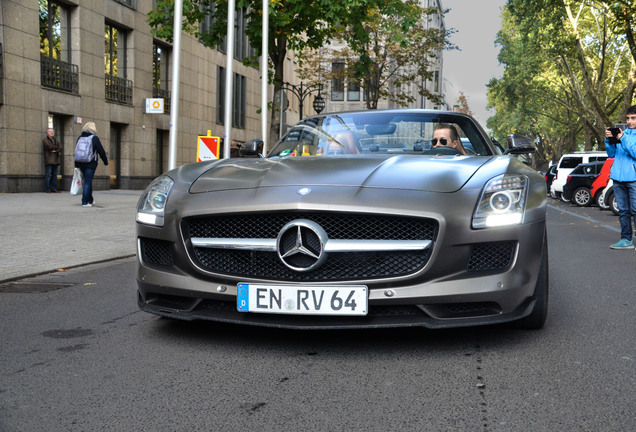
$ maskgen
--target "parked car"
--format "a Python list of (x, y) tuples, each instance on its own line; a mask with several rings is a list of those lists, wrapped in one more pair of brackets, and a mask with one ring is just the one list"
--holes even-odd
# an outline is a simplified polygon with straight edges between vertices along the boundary
[[(542, 328), (547, 314), (549, 290), (545, 178), (513, 157), (502, 156), (476, 121), (466, 114), (431, 110), (368, 110), (318, 115), (303, 119), (272, 147), (266, 158), (244, 158), (202, 162), (180, 166), (157, 178), (141, 196), (136, 213), (138, 305), (142, 310), (162, 316), (186, 320), (200, 319), (259, 326), (314, 329), (413, 326), (440, 328), (512, 322), (523, 328)], [(439, 124), (452, 125), (469, 140), (476, 155), (461, 155), (454, 147), (431, 147), (434, 130)], [(508, 153), (533, 151), (531, 140), (517, 139)], [(259, 139), (242, 145), (240, 152), (257, 156)]]
[(612, 211), (617, 216), (619, 212), (613, 190), (613, 180), (609, 179), (607, 186), (602, 190), (602, 196), (600, 200), (602, 201), (604, 206)]
[(563, 188), (567, 180), (567, 177), (575, 167), (582, 163), (586, 163), (598, 161), (605, 161), (608, 155), (604, 152), (576, 152), (574, 153), (566, 154), (561, 157), (557, 165), (557, 171), (550, 188), (550, 194), (552, 198), (558, 199), (562, 199)]
[(546, 182), (547, 193), (549, 194), (551, 185), (556, 174), (557, 164), (552, 164), (544, 174), (544, 175)]
[(564, 201), (570, 201), (579, 206), (588, 206), (594, 201), (591, 192), (592, 185), (600, 173), (605, 161), (601, 162), (584, 163), (577, 166), (568, 176), (566, 184), (564, 186), (562, 196)]
[(599, 175), (593, 183), (590, 192), (595, 202), (600, 209), (607, 209), (607, 208), (603, 200), (603, 196), (602, 191), (607, 185), (610, 179), (610, 175), (611, 167), (614, 161), (614, 158), (608, 158), (605, 162), (603, 166)]

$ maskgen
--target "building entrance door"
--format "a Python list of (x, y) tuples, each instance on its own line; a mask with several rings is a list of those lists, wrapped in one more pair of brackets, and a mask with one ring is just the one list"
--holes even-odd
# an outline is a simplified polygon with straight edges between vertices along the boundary
[[(55, 136), (63, 146), (60, 162), (57, 172), (58, 190), (63, 190), (64, 181), (62, 181), (65, 171), (65, 159), (64, 155), (72, 155), (74, 150), (75, 142), (75, 138), (71, 137), (67, 140), (65, 130), (67, 124), (72, 131), (72, 116), (67, 116), (55, 114), (49, 114), (47, 127), (53, 128), (55, 132)], [(69, 185), (74, 167), (70, 166), (70, 176), (68, 173), (69, 181)]]
[(121, 149), (122, 133), (125, 125), (116, 123), (110, 123), (110, 154), (108, 154), (110, 174), (110, 189), (119, 189), (121, 186), (121, 181), (120, 177), (121, 173)]

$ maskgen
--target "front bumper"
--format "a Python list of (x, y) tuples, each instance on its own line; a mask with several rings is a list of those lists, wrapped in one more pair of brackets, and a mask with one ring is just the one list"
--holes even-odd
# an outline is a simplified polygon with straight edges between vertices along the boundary
[[(289, 329), (300, 329), (315, 330), (408, 327), (423, 327), (434, 329), (490, 325), (515, 321), (528, 315), (533, 311), (535, 300), (529, 297), (514, 311), (504, 314), (492, 303), (461, 303), (434, 305), (412, 305), (392, 306), (382, 305), (370, 306), (368, 315), (361, 317), (333, 317), (245, 313), (237, 311), (236, 302), (183, 296), (156, 296), (145, 297), (138, 290), (138, 304), (141, 310), (164, 317), (188, 321), (205, 320), (227, 323)], [(439, 318), (439, 312), (445, 313), (445, 318)]]

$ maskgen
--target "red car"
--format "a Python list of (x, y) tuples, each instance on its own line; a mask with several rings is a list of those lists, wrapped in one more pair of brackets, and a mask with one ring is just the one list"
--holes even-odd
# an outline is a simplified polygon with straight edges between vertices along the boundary
[(599, 208), (607, 208), (603, 204), (598, 202), (601, 197), (603, 189), (606, 187), (610, 177), (610, 172), (614, 159), (612, 158), (607, 158), (603, 166), (599, 175), (593, 183), (591, 190), (591, 195)]

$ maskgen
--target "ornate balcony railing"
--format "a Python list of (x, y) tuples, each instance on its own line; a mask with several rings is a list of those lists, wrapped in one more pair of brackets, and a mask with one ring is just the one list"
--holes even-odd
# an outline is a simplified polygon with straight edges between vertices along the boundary
[(41, 55), (41, 85), (47, 87), (72, 93), (78, 94), (78, 79), (79, 75), (78, 71), (78, 67), (79, 66)]
[(164, 113), (166, 114), (170, 113), (171, 103), (171, 92), (167, 90), (164, 90), (159, 88), (153, 87), (153, 98), (163, 98), (164, 100)]
[(105, 75), (105, 96), (106, 100), (129, 105), (132, 105), (133, 87), (133, 81), (106, 74)]

